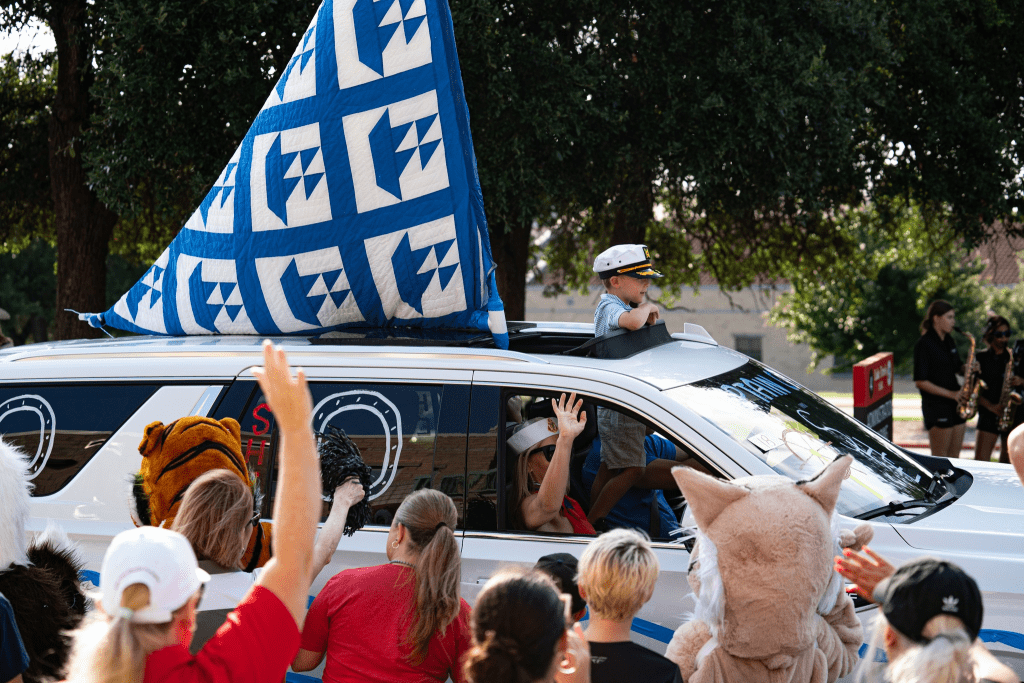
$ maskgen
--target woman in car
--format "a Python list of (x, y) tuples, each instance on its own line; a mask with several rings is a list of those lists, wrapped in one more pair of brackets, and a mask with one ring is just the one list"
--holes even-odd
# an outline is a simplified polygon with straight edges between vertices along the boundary
[(388, 564), (342, 571), (329, 580), (309, 609), (303, 630), (301, 648), (291, 667), (296, 671), (310, 671), (327, 657), (323, 683), (357, 680), (387, 680), (397, 682), (445, 681), (449, 677), (461, 683), (460, 657), (468, 650), (470, 606), (458, 595), (461, 572), (460, 550), (454, 535), (458, 515), (451, 498), (437, 490), (422, 489), (409, 495), (398, 508), (387, 538)]
[(507, 440), (507, 455), (517, 458), (513, 469), (513, 495), (510, 502), (510, 514), (513, 529), (592, 535), (596, 533), (579, 503), (568, 496), (569, 469), (573, 440), (585, 429), (586, 413), (581, 413), (583, 401), (572, 392), (567, 401), (564, 393), (557, 402), (552, 398), (555, 419), (538, 417), (519, 424)]
[(951, 304), (943, 300), (934, 300), (929, 306), (925, 317), (921, 324), (921, 335), (915, 345), (913, 378), (922, 398), (922, 410), (924, 425), (929, 437), (930, 449), (933, 456), (955, 458), (959, 457), (965, 433), (965, 421), (957, 414), (957, 400), (959, 385), (955, 375), (963, 373), (963, 363), (951, 334), (955, 325), (955, 312)]
[(465, 679), (471, 683), (567, 683), (571, 682), (590, 683), (590, 652), (579, 623), (572, 626), (569, 613), (569, 595), (559, 593), (549, 577), (538, 572), (522, 573), (514, 570), (497, 575), (488, 582), (478, 596), (472, 616), (473, 646), (464, 660)]

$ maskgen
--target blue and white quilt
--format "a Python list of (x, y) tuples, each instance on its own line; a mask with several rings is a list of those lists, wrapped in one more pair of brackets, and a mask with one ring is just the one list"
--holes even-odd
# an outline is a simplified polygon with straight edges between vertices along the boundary
[(147, 273), (107, 313), (82, 316), (95, 326), (108, 325), (133, 332), (178, 335), (217, 334), (315, 334), (343, 327), (414, 326), (490, 330), (499, 345), (508, 346), (503, 310), (497, 289), (449, 8), (445, 0), (325, 0), (255, 121), (212, 188), (181, 231)]

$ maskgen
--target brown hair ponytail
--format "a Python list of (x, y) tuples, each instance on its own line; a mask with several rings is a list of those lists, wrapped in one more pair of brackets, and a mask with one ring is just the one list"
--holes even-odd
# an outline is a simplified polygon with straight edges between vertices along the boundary
[(409, 533), (411, 542), (420, 552), (414, 568), (416, 587), (416, 614), (404, 643), (411, 648), (410, 662), (420, 664), (426, 656), (430, 639), (437, 633), (442, 634), (458, 615), (460, 608), (459, 584), (461, 572), (460, 553), (454, 534), (457, 523), (457, 511), (453, 502), (448, 496), (436, 490), (422, 489), (407, 497), (396, 513), (395, 522), (403, 525)]

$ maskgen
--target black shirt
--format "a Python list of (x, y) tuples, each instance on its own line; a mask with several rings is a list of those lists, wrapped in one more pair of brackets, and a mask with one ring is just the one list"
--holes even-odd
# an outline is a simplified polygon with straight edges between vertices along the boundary
[[(940, 339), (936, 331), (932, 330), (921, 336), (915, 345), (913, 380), (918, 381), (926, 380), (942, 388), (957, 391), (961, 388), (956, 376), (963, 364), (951, 335), (947, 334), (944, 339)], [(922, 405), (943, 405), (953, 402), (953, 399), (944, 398), (921, 390)]]
[(1002, 354), (996, 355), (993, 349), (989, 348), (984, 351), (977, 353), (976, 357), (980, 365), (980, 378), (985, 381), (988, 388), (981, 390), (980, 394), (993, 404), (998, 404), (1001, 397), (1002, 387), (1009, 355), (1005, 350)]
[(617, 642), (611, 643), (589, 642), (591, 657), (591, 683), (627, 683), (633, 681), (640, 683), (684, 683), (678, 665), (663, 656), (633, 642)]

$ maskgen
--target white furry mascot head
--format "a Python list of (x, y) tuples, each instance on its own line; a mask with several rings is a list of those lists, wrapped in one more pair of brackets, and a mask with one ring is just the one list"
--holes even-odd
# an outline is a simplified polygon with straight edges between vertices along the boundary
[(27, 473), (28, 463), (19, 450), (0, 439), (0, 571), (12, 565), (28, 565), (26, 534), (25, 530), (29, 512), (30, 493), (32, 486)]

